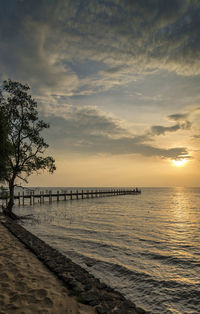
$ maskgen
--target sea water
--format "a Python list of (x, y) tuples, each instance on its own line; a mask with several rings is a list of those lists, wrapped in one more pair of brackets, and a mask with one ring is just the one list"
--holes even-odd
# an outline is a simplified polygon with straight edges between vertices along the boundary
[(79, 264), (102, 281), (118, 290), (137, 305), (153, 313), (200, 313), (200, 188), (143, 188), (141, 195), (122, 195), (118, 196), (63, 201), (15, 207), (15, 213), (22, 215), (30, 215), (22, 221), (23, 226), (37, 236), (69, 257), (75, 262)]

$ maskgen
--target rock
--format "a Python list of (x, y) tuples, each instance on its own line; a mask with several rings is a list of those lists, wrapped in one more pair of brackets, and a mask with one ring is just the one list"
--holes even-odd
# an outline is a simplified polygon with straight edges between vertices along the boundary
[(95, 306), (100, 304), (100, 301), (97, 299), (93, 299), (95, 300), (90, 301), (89, 305), (91, 306)]
[(84, 299), (84, 303), (86, 304), (93, 305), (91, 304), (95, 305), (99, 304), (98, 294), (94, 292), (90, 292), (92, 293), (85, 294)]
[(102, 300), (106, 302), (111, 302), (114, 301), (112, 300), (117, 301), (115, 300), (114, 299), (113, 296), (109, 295), (108, 293), (104, 293), (101, 297), (101, 301)]
[(106, 291), (109, 292), (114, 293), (115, 292), (114, 289), (108, 286), (106, 286)]
[(108, 313), (108, 312), (107, 308), (102, 306), (98, 306), (97, 308), (96, 306), (96, 312), (99, 314), (104, 314)]
[(84, 284), (86, 281), (87, 280), (86, 276), (81, 274), (77, 274), (75, 277), (77, 281), (78, 281)]
[(86, 284), (84, 287), (85, 290), (87, 291), (92, 289), (92, 285), (90, 284)]
[(135, 304), (128, 300), (125, 300), (123, 304), (124, 307), (128, 309), (136, 309), (136, 308)]
[(73, 279), (71, 279), (71, 282), (70, 280), (68, 284), (70, 288), (74, 290), (77, 286), (78, 286), (76, 281)]
[(74, 289), (73, 287), (73, 291), (74, 291), (76, 295), (78, 295), (82, 293), (84, 292), (82, 291), (84, 291), (82, 287), (78, 286), (77, 285)]
[(98, 289), (106, 289), (107, 287), (108, 286), (104, 283), (99, 283), (97, 286)]
[(146, 313), (145, 310), (144, 310), (141, 308), (140, 307), (136, 307), (135, 309), (136, 313), (141, 314), (145, 314)]
[(94, 262), (86, 262), (86, 264), (88, 267), (92, 267), (94, 264)]

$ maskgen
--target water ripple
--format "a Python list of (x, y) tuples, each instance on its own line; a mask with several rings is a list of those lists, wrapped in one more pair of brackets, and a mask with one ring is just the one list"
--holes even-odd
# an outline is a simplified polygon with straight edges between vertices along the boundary
[(200, 271), (200, 253), (199, 249), (200, 237), (200, 188), (147, 188), (142, 190), (142, 194), (138, 196), (118, 196), (110, 198), (89, 199), (70, 202), (56, 202), (32, 206), (27, 206), (16, 209), (21, 215), (32, 214), (34, 219), (28, 219), (23, 222), (25, 227), (68, 256), (105, 282), (119, 290), (127, 297), (138, 305), (154, 313), (199, 313), (200, 295), (199, 275)]

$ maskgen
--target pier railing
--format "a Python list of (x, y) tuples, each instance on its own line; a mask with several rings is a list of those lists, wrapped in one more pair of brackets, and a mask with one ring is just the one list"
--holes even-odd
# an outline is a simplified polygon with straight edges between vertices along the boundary
[[(34, 205), (36, 203), (44, 203), (46, 200), (50, 203), (54, 200), (58, 201), (62, 200), (64, 201), (69, 200), (80, 199), (84, 199), (110, 196), (129, 195), (127, 194), (132, 195), (139, 194), (142, 192), (136, 188), (131, 188), (133, 189), (121, 189), (99, 190), (98, 189), (92, 190), (85, 190), (57, 191), (56, 193), (51, 191), (51, 190), (45, 192), (41, 191), (37, 193), (33, 190), (28, 193), (30, 194), (25, 194), (24, 191), (22, 193), (18, 192), (19, 193), (13, 197), (17, 201), (18, 205), (23, 205), (27, 204), (27, 201), (30, 205)], [(7, 204), (9, 197), (0, 195), (0, 200), (5, 202)]]

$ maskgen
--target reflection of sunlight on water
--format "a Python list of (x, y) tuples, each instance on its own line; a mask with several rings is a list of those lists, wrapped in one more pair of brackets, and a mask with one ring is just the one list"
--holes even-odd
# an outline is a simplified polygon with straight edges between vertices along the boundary
[(194, 310), (199, 299), (200, 292), (199, 287), (200, 255), (199, 251), (200, 233), (200, 188), (195, 188), (147, 188), (139, 197), (125, 196), (110, 198), (101, 198), (86, 200), (47, 203), (35, 206), (20, 207), (21, 214), (32, 213), (38, 220), (38, 224), (30, 226), (29, 221), (25, 221), (26, 227), (75, 261), (83, 266), (92, 261), (95, 266), (90, 267), (90, 271), (101, 280), (113, 285), (122, 291), (127, 297), (152, 310), (152, 313), (187, 313), (196, 313)]
[(170, 209), (168, 213), (169, 215), (169, 222), (170, 222), (168, 231), (168, 235), (170, 238), (170, 242), (171, 250), (174, 255), (181, 257), (186, 258), (186, 259), (192, 257), (193, 253), (188, 250), (188, 247), (192, 247), (194, 243), (193, 232), (198, 227), (197, 222), (197, 215), (193, 211), (192, 203), (191, 202), (190, 194), (185, 188), (179, 187), (181, 188), (174, 188), (173, 192), (171, 196)]
[(176, 188), (172, 196), (171, 209), (171, 213), (173, 213), (173, 221), (177, 222), (179, 223), (179, 227), (187, 227), (187, 224), (189, 216), (190, 204), (189, 199), (183, 188)]

